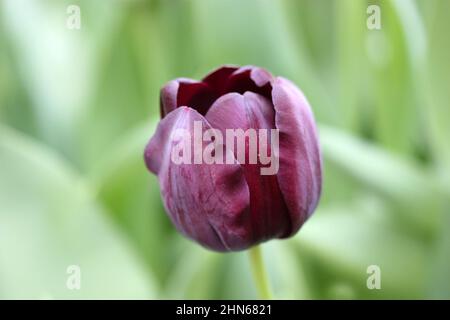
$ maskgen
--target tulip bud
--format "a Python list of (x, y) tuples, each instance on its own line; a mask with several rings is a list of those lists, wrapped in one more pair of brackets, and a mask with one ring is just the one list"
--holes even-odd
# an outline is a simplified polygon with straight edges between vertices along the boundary
[(272, 238), (284, 238), (294, 235), (315, 209), (320, 197), (322, 180), (320, 152), (315, 121), (308, 102), (300, 90), (292, 82), (280, 77), (274, 77), (264, 69), (250, 66), (246, 67), (223, 66), (206, 76), (202, 81), (180, 78), (169, 82), (161, 90), (160, 102), (161, 120), (145, 151), (145, 161), (149, 170), (158, 176), (165, 209), (176, 228), (183, 234), (208, 248), (218, 251), (233, 251), (242, 250)]

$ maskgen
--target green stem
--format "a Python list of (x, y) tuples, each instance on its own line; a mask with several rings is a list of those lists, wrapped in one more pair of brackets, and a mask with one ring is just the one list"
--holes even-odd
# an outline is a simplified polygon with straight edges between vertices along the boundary
[(267, 272), (265, 268), (261, 250), (260, 246), (255, 246), (249, 250), (249, 254), (251, 266), (252, 271), (254, 280), (257, 288), (257, 290), (261, 299), (272, 299), (272, 295), (268, 278)]

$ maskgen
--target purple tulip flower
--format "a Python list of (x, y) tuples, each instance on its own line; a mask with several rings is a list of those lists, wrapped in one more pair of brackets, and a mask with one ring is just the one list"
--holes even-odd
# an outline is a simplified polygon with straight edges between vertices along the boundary
[[(202, 81), (181, 78), (170, 81), (161, 90), (160, 103), (161, 119), (155, 133), (145, 149), (145, 161), (149, 170), (158, 176), (165, 208), (174, 225), (181, 233), (208, 248), (218, 251), (234, 251), (246, 249), (264, 241), (275, 238), (284, 238), (294, 235), (316, 208), (321, 192), (322, 177), (321, 158), (315, 121), (308, 102), (300, 90), (288, 80), (281, 77), (274, 77), (267, 71), (261, 68), (250, 66), (243, 67), (223, 66), (207, 75)], [(240, 163), (235, 156), (230, 164), (177, 164), (170, 160), (172, 146), (171, 135), (177, 128), (193, 133), (195, 121), (202, 123), (203, 131), (213, 128), (225, 134), (226, 129), (277, 129), (279, 133), (278, 155), (279, 167), (277, 174), (265, 175), (260, 174), (261, 163), (252, 164)], [(236, 150), (223, 144), (224, 154), (235, 155)]]

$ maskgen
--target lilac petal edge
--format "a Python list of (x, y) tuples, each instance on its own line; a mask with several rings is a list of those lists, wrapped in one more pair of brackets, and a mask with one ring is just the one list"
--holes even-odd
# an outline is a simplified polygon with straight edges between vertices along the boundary
[(272, 98), (275, 110), (275, 124), (280, 133), (280, 147), (279, 151), (280, 161), (278, 176), (279, 185), (291, 215), (292, 225), (292, 235), (296, 232), (316, 208), (321, 193), (322, 181), (322, 161), (319, 148), (318, 136), (313, 114), (308, 102), (302, 92), (290, 81), (281, 77), (276, 77), (272, 83)]

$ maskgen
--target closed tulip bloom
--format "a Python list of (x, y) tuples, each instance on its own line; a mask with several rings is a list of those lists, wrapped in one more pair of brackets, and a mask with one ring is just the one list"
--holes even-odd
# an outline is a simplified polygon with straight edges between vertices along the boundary
[[(223, 66), (209, 74), (200, 81), (183, 78), (172, 80), (163, 87), (160, 94), (160, 105), (161, 119), (154, 135), (150, 140), (145, 150), (145, 161), (148, 169), (158, 176), (163, 202), (167, 213), (175, 226), (181, 233), (208, 248), (218, 251), (233, 251), (242, 250), (274, 238), (284, 238), (294, 235), (313, 212), (318, 204), (322, 185), (321, 158), (315, 121), (310, 107), (302, 92), (290, 81), (281, 77), (274, 77), (265, 69), (249, 66), (243, 67)], [(277, 131), (277, 147), (269, 143), (268, 154), (276, 157), (278, 165), (276, 174), (260, 174), (264, 166), (258, 157), (257, 163), (248, 163), (239, 158), (236, 147), (228, 145), (225, 139), (220, 142), (224, 157), (232, 160), (225, 163), (175, 163), (171, 155), (175, 143), (172, 138), (174, 133), (180, 129), (195, 136), (195, 123), (200, 123), (202, 135), (214, 129), (226, 136), (229, 129), (264, 129)], [(250, 158), (248, 142), (245, 149), (245, 159)], [(194, 158), (194, 152), (186, 157)], [(208, 143), (201, 141), (203, 147)]]

